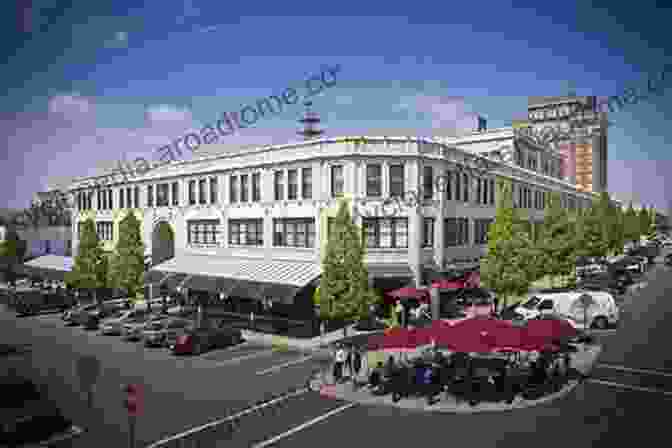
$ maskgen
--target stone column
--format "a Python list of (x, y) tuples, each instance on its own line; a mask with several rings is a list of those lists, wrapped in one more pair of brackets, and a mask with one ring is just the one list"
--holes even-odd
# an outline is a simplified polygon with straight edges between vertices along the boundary
[(433, 320), (438, 320), (440, 317), (440, 296), (438, 288), (430, 288), (431, 308), (431, 314)]
[(409, 264), (414, 275), (416, 287), (420, 287), (422, 282), (422, 267), (423, 263), (422, 256), (422, 228), (423, 220), (420, 207), (418, 206), (408, 208), (408, 258)]
[(439, 206), (434, 219), (434, 260), (439, 267), (443, 266), (445, 262), (444, 233), (444, 225), (446, 202), (446, 192), (448, 179), (444, 170), (444, 173), (439, 175), (443, 176), (441, 181), (436, 183), (439, 190)]
[(271, 212), (272, 209), (270, 207), (265, 210), (265, 214), (263, 220), (264, 244), (264, 255), (265, 261), (270, 262), (272, 259), (273, 237), (274, 237), (273, 218)]

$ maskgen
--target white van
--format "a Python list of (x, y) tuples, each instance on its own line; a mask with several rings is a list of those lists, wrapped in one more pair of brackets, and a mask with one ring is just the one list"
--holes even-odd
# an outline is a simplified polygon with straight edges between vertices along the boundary
[[(577, 328), (595, 327), (603, 330), (610, 325), (618, 324), (620, 312), (612, 295), (607, 292), (599, 291), (589, 291), (577, 290), (564, 292), (542, 293), (533, 295), (525, 302), (515, 308), (515, 312), (523, 316), (525, 320), (536, 318), (544, 314), (553, 314), (569, 320)], [(584, 311), (581, 300), (581, 296), (586, 296), (592, 300), (592, 305), (588, 306), (587, 315), (589, 326), (584, 325)]]

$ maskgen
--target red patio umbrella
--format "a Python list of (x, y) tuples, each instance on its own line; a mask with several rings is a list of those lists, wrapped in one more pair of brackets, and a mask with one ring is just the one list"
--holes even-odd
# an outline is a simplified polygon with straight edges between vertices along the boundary
[(492, 332), (487, 335), (489, 342), (493, 347), (495, 351), (514, 351), (519, 350), (524, 346), (526, 334), (522, 328), (512, 326), (506, 327), (502, 326), (497, 328)]
[(429, 302), (430, 298), (429, 292), (427, 290), (409, 287), (406, 287), (395, 290), (386, 293), (386, 296), (399, 300), (410, 299), (414, 299)]
[(524, 329), (528, 337), (537, 338), (542, 338), (549, 342), (556, 340), (573, 337), (577, 335), (577, 331), (568, 321), (561, 319), (533, 319), (528, 321)]
[(468, 276), (465, 283), (467, 287), (477, 288), (481, 288), (480, 273), (478, 272), (473, 272), (468, 275)]
[(435, 288), (447, 290), (455, 290), (464, 289), (466, 286), (466, 280), (454, 280), (442, 279), (432, 283), (432, 287)]

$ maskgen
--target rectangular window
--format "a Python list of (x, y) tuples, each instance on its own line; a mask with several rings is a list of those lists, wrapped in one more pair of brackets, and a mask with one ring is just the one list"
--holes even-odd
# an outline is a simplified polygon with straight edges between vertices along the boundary
[(288, 183), (288, 200), (294, 200), (298, 199), (298, 173), (297, 169), (291, 169), (287, 171)]
[(298, 247), (311, 248), (315, 246), (315, 220), (312, 218), (283, 218), (279, 219), (274, 219), (274, 226), (273, 245), (279, 247)]
[(463, 173), (463, 202), (468, 202), (469, 200), (469, 176), (465, 173)]
[(169, 186), (167, 183), (157, 184), (157, 196), (156, 200), (157, 206), (169, 206)]
[(335, 165), (331, 167), (331, 189), (332, 197), (339, 197), (343, 195), (344, 189), (344, 173), (342, 165)]
[(205, 204), (207, 203), (206, 190), (206, 180), (201, 178), (198, 182), (199, 198), (199, 204)]
[(382, 194), (382, 169), (380, 164), (366, 164), (366, 195), (370, 197), (380, 197)]
[(430, 247), (430, 248), (434, 246), (434, 218), (424, 218), (423, 227), (423, 247)]
[(404, 165), (393, 165), (389, 167), (390, 185), (389, 184), (390, 191), (390, 197), (402, 197), (404, 194), (404, 186), (405, 182), (404, 175)]
[(495, 181), (496, 180), (492, 179), (488, 182), (490, 182), (489, 195), (489, 201), (490, 205), (495, 205)]
[(407, 218), (363, 218), (363, 230), (367, 246), (370, 248), (408, 248), (408, 222)]
[(134, 208), (133, 203), (133, 193), (132, 188), (128, 187), (130, 188), (126, 188), (125, 194), (126, 196), (126, 204), (127, 208)]
[(452, 201), (453, 199), (453, 173), (450, 171), (446, 171), (445, 174), (445, 186), (444, 186), (446, 194), (446, 200)]
[(476, 197), (476, 203), (478, 204), (482, 204), (482, 179), (478, 178), (479, 179), (476, 179), (477, 188)]
[(461, 245), (468, 245), (469, 243), (469, 219), (467, 218), (461, 218), (460, 220), (459, 237), (459, 241)]
[(172, 185), (172, 193), (171, 191), (172, 197), (172, 205), (175, 206), (179, 206), (179, 183), (177, 182), (173, 182)]
[(108, 196), (108, 208), (109, 210), (113, 209), (113, 190), (111, 189), (110, 188), (107, 192)]
[(217, 204), (218, 202), (218, 178), (216, 177), (211, 177), (210, 180), (210, 204)]
[(487, 205), (489, 202), (489, 197), (488, 193), (489, 183), (490, 183), (489, 179), (483, 179), (482, 183), (483, 185), (483, 194), (481, 200), (482, 205)]
[(241, 175), (240, 178), (240, 201), (243, 202), (248, 202), (249, 200), (249, 182), (248, 184), (249, 175)]
[(188, 244), (193, 244), (216, 245), (218, 241), (218, 237), (219, 233), (218, 229), (220, 222), (219, 220), (195, 220), (187, 222), (187, 228)]
[(456, 172), (454, 178), (455, 176), (455, 201), (460, 201), (461, 196), (462, 198), (461, 191), (461, 177), (459, 172)]
[(134, 208), (139, 208), (140, 206), (140, 189), (137, 185), (135, 188), (134, 186)]
[(275, 171), (274, 176), (274, 196), (276, 201), (284, 200), (284, 171)]
[(312, 199), (312, 168), (302, 168), (301, 172), (302, 180), (302, 199)]
[(260, 173), (254, 173), (252, 176), (252, 201), (256, 202), (260, 201), (261, 195), (260, 177)]
[(119, 201), (118, 199), (119, 204), (119, 208), (123, 209), (124, 207), (125, 209), (125, 200), (124, 202), (125, 197), (124, 196), (125, 192), (123, 188), (122, 188), (118, 190)]
[(96, 232), (99, 240), (104, 241), (113, 241), (113, 222), (96, 222)]
[(229, 201), (230, 203), (234, 203), (238, 202), (239, 195), (238, 184), (238, 180), (239, 180), (237, 176), (230, 176), (229, 195)]
[(153, 187), (152, 185), (148, 185), (147, 188), (147, 206), (149, 207), (153, 207), (154, 205), (154, 192)]
[(480, 245), (487, 244), (489, 227), (494, 221), (493, 219), (475, 219), (475, 244)]
[(430, 166), (425, 166), (423, 169), (423, 199), (427, 200), (431, 200), (434, 194), (433, 189), (433, 168)]
[(263, 246), (263, 219), (245, 219), (241, 220), (229, 220), (229, 244), (234, 245)]
[(444, 247), (453, 247), (459, 245), (459, 231), (458, 218), (446, 218), (444, 222)]
[(195, 205), (196, 203), (196, 181), (194, 180), (190, 180), (188, 184), (189, 205)]

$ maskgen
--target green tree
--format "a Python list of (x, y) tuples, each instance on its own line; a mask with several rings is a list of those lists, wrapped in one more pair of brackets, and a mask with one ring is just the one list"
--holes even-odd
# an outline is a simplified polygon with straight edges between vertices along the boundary
[(601, 258), (606, 256), (608, 252), (609, 241), (605, 229), (609, 228), (606, 215), (606, 208), (602, 208), (603, 205), (596, 201), (592, 206), (577, 216), (576, 237), (576, 256), (595, 257)]
[(635, 211), (631, 202), (628, 208), (624, 214), (623, 219), (623, 230), (624, 228), (623, 236), (625, 241), (631, 242), (636, 244), (639, 240), (640, 236), (640, 224), (639, 217)]
[(90, 290), (93, 294), (96, 301), (100, 304), (102, 300), (99, 293), (99, 289), (104, 288), (109, 285), (108, 276), (108, 270), (109, 266), (108, 259), (102, 248), (98, 237), (96, 233), (94, 219), (88, 219), (82, 223), (77, 256), (75, 258), (72, 273), (67, 279), (78, 288)]
[(549, 275), (555, 278), (562, 275), (568, 275), (574, 271), (576, 264), (576, 240), (573, 231), (576, 227), (574, 223), (570, 221), (570, 217), (565, 209), (561, 208), (560, 197), (558, 193), (552, 193), (550, 199), (544, 212), (544, 223), (542, 233), (542, 237), (539, 244), (545, 255), (544, 263), (545, 269), (545, 274)]
[(652, 216), (653, 214), (651, 209), (647, 209), (646, 207), (642, 207), (640, 211), (638, 216), (640, 225), (640, 235), (646, 237), (652, 234), (654, 229), (652, 223)]
[(349, 202), (341, 199), (337, 215), (334, 220), (329, 237), (323, 262), (322, 277), (319, 296), (320, 312), (323, 317), (328, 318), (357, 319), (367, 315), (370, 307), (376, 300), (376, 295), (368, 286), (368, 274), (364, 261), (364, 248), (361, 230), (353, 223), (349, 208)]
[(481, 264), (481, 276), (487, 287), (494, 291), (500, 300), (501, 306), (506, 308), (509, 297), (523, 295), (528, 291), (533, 275), (530, 271), (531, 263), (530, 259), (534, 251), (534, 247), (525, 224), (519, 217), (513, 206), (511, 187), (509, 183), (504, 182), (499, 185), (500, 192), (495, 221), (490, 225), (488, 233), (488, 252)]
[(5, 240), (0, 242), (0, 260), (6, 281), (12, 284), (16, 281), (16, 268), (23, 263), (25, 255), (27, 251), (27, 245), (26, 241), (21, 239), (17, 232), (13, 227), (9, 227), (6, 231)]
[(144, 245), (142, 241), (140, 226), (140, 222), (133, 212), (129, 212), (119, 224), (119, 236), (115, 250), (115, 253), (111, 260), (110, 273), (110, 277), (113, 285), (127, 292), (128, 298), (135, 299), (143, 289), (144, 259)]

